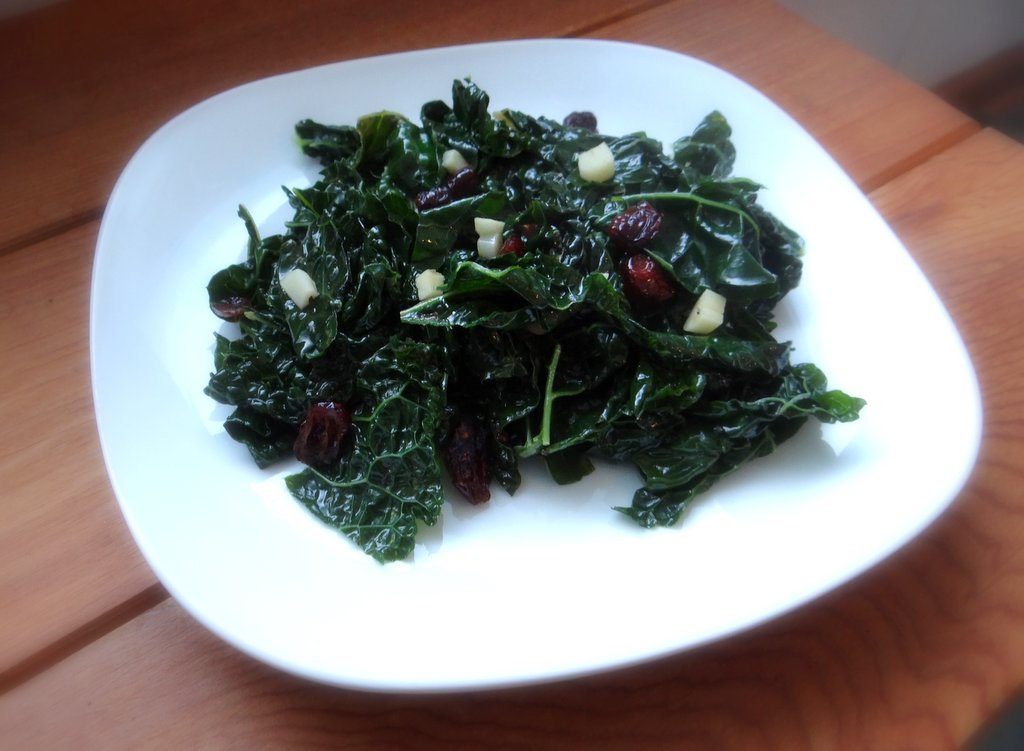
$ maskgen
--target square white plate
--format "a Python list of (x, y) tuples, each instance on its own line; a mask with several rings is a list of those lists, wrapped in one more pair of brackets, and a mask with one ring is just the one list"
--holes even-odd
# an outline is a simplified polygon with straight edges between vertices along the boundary
[[(980, 439), (981, 409), (974, 373), (953, 324), (915, 263), (855, 185), (803, 128), (756, 90), (709, 64), (667, 51), (620, 43), (572, 39), (496, 43), (406, 53), (340, 63), (263, 80), (225, 92), (190, 109), (157, 131), (130, 160), (111, 197), (99, 233), (92, 289), (91, 346), (94, 398), (104, 457), (125, 518), (146, 559), (174, 597), (202, 623), (245, 652), (293, 673), (329, 683), (380, 690), (443, 690), (498, 686), (572, 676), (651, 659), (720, 638), (792, 609), (852, 578), (914, 537), (952, 501), (972, 467)], [(208, 311), (205, 286), (213, 272), (243, 257), (246, 235), (235, 209), (245, 203), (265, 233), (280, 232), (288, 212), (281, 187), (311, 184), (319, 167), (297, 149), (292, 126), (305, 117), (331, 123), (352, 123), (362, 114), (387, 108), (416, 118), (424, 101), (449, 98), (453, 79), (469, 76), (490, 94), (493, 110), (506, 107), (559, 119), (572, 110), (594, 110), (605, 134), (644, 130), (668, 145), (716, 108), (730, 120), (738, 153), (735, 173), (764, 183), (763, 203), (804, 236), (808, 246), (803, 284), (780, 305), (780, 338), (794, 341), (796, 362), (813, 361), (829, 375), (831, 385), (868, 400), (859, 422), (841, 426), (808, 425), (776, 454), (755, 462), (713, 488), (675, 529), (642, 530), (610, 507), (627, 503), (637, 482), (631, 471), (606, 466), (574, 487), (559, 487), (528, 465), (522, 489), (512, 499), (499, 490), (484, 509), (450, 501), (437, 528), (426, 529), (411, 560), (382, 566), (316, 520), (289, 496), (282, 480), (296, 465), (261, 471), (220, 426), (229, 410), (202, 394), (212, 367), (212, 333), (219, 323)]]

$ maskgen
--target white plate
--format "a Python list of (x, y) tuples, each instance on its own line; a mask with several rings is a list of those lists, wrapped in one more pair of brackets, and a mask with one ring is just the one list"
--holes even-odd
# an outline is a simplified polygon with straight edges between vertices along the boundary
[[(146, 559), (174, 597), (202, 623), (245, 652), (295, 674), (334, 684), (382, 690), (443, 690), (506, 685), (584, 674), (674, 653), (747, 628), (808, 601), (863, 571), (912, 538), (951, 502), (967, 477), (980, 440), (980, 404), (974, 373), (950, 318), (908, 254), (853, 183), (802, 128), (758, 91), (713, 66), (664, 50), (611, 42), (551, 40), (507, 42), (397, 54), (320, 67), (241, 86), (199, 104), (160, 128), (132, 158), (111, 195), (99, 235), (92, 288), (91, 349), (95, 406), (104, 455), (125, 518)], [(628, 502), (636, 481), (631, 472), (606, 467), (570, 489), (556, 487), (539, 471), (529, 471), (516, 498), (498, 491), (486, 509), (449, 502), (438, 528), (425, 530), (411, 561), (381, 566), (315, 519), (287, 495), (282, 479), (294, 466), (261, 472), (220, 427), (228, 411), (202, 394), (212, 365), (212, 333), (219, 323), (208, 313), (205, 285), (212, 272), (243, 257), (246, 236), (235, 209), (245, 203), (266, 232), (280, 231), (286, 212), (281, 185), (308, 185), (318, 170), (296, 147), (292, 127), (304, 117), (345, 124), (368, 112), (389, 108), (417, 118), (423, 101), (450, 97), (451, 80), (468, 76), (490, 93), (493, 109), (507, 107), (558, 118), (577, 108), (596, 111), (603, 132), (620, 134), (643, 129), (668, 145), (717, 108), (730, 119), (738, 152), (735, 173), (765, 183), (764, 203), (805, 236), (808, 244), (804, 282), (780, 307), (781, 337), (795, 340), (795, 359), (822, 365), (832, 385), (868, 399), (860, 422), (839, 427), (810, 424), (776, 454), (750, 465), (712, 489), (677, 528), (644, 531), (609, 507)]]

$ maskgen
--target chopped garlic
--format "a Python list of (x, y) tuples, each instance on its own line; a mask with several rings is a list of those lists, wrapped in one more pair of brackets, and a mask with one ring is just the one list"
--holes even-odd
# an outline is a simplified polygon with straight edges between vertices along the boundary
[(442, 154), (441, 161), (441, 165), (450, 175), (454, 175), (463, 169), (470, 167), (469, 163), (461, 153), (454, 149), (449, 149)]
[(477, 244), (478, 255), (483, 258), (496, 258), (503, 244), (504, 222), (497, 220), (477, 216), (474, 220), (474, 226), (479, 238)]
[(299, 309), (305, 309), (311, 300), (320, 295), (313, 280), (303, 269), (295, 268), (280, 277), (280, 286)]
[(601, 183), (609, 180), (615, 175), (615, 168), (614, 157), (607, 143), (602, 142), (596, 146), (578, 155), (578, 165), (580, 176), (590, 182)]
[(474, 226), (475, 230), (480, 237), (487, 237), (500, 236), (504, 231), (504, 222), (498, 220), (481, 217), (474, 217)]
[(492, 114), (493, 118), (499, 122), (503, 123), (510, 128), (514, 129), (516, 126), (508, 114), (508, 109), (502, 109)]
[(441, 287), (445, 284), (445, 278), (442, 274), (435, 270), (426, 270), (416, 275), (415, 282), (418, 299), (422, 301), (435, 297), (442, 295)]
[(726, 298), (709, 289), (703, 292), (698, 299), (683, 326), (684, 331), (696, 334), (709, 334), (720, 326), (724, 320)]
[(480, 237), (477, 242), (477, 249), (479, 257), (489, 259), (496, 258), (499, 254), (502, 244), (502, 239), (499, 237), (488, 237), (486, 238)]

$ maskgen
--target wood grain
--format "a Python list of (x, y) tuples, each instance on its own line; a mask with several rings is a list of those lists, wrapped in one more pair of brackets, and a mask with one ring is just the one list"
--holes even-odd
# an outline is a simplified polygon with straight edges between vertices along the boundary
[(70, 0), (0, 24), (0, 86), (5, 117), (0, 118), (0, 249), (21, 245), (98, 215), (120, 171), (148, 135), (177, 113), (222, 90), (266, 76), (335, 61), (402, 50), (517, 37), (566, 35), (651, 3), (638, 0), (561, 0), (521, 0), (515, 3), (463, 3), (452, 0), (384, 0), (374, 3), (337, 3), (324, 0), (266, 1), (246, 3), (169, 0), (139, 3), (128, 0)]
[(626, 670), (562, 683), (477, 694), (413, 696), (367, 694), (312, 685), (258, 664), (215, 639), (168, 600), (0, 699), (0, 723), (10, 744), (52, 748), (378, 748), (639, 749), (958, 749), (1024, 677), (1024, 551), (1018, 543), (1024, 533), (1024, 409), (1017, 384), (1024, 361), (1024, 325), (1018, 280), (1024, 275), (1023, 234), (1017, 211), (1017, 188), (1024, 179), (1024, 148), (986, 130), (875, 192), (872, 198), (928, 272), (969, 343), (985, 399), (987, 420), (983, 446), (975, 472), (953, 507), (914, 542), (864, 576), (804, 608), (755, 631), (697, 651)]
[(3, 272), (0, 276), (0, 339), (4, 347), (4, 361), (0, 371), (0, 425), (5, 426), (0, 446), (0, 475), (3, 479), (0, 548), (0, 676), (37, 652), (111, 611), (156, 581), (132, 542), (113, 497), (100, 452), (93, 415), (88, 356), (89, 262), (98, 227), (93, 223), (41, 244), (3, 256)]
[(795, 118), (826, 148), (862, 189), (869, 191), (977, 131), (978, 126), (962, 113), (890, 69), (768, 0), (722, 0), (715, 2), (670, 3), (592, 31), (592, 36), (633, 39), (689, 54), (726, 69), (761, 90)]

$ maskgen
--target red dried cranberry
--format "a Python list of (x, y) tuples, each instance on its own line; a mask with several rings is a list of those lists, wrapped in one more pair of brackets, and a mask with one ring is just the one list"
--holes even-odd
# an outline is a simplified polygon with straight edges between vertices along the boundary
[(438, 207), (446, 204), (451, 201), (451, 194), (446, 184), (420, 192), (416, 197), (415, 202), (417, 209), (424, 210)]
[(215, 315), (224, 320), (233, 322), (238, 321), (251, 306), (251, 301), (247, 298), (239, 296), (231, 296), (211, 304), (211, 309)]
[(619, 272), (622, 277), (626, 296), (634, 305), (652, 305), (665, 302), (674, 295), (674, 289), (665, 272), (650, 256), (641, 252), (624, 258), (619, 264)]
[(639, 249), (652, 241), (658, 234), (662, 220), (662, 214), (649, 203), (645, 201), (633, 206), (613, 218), (609, 228), (609, 234), (620, 247), (631, 249)]
[(452, 481), (457, 490), (471, 503), (475, 505), (488, 501), (490, 497), (489, 487), (492, 476), (492, 471), (488, 448), (488, 437), (486, 432), (474, 418), (464, 415), (459, 418), (450, 436), (445, 453), (445, 462)]
[(294, 456), (305, 465), (316, 467), (325, 467), (335, 463), (340, 453), (341, 445), (351, 425), (351, 415), (343, 405), (333, 402), (319, 402), (311, 405), (308, 409), (293, 446)]
[(513, 253), (518, 256), (522, 256), (525, 251), (525, 243), (522, 237), (518, 235), (512, 235), (505, 239), (500, 250), (500, 254)]
[(475, 194), (478, 190), (478, 180), (476, 172), (471, 168), (467, 167), (460, 170), (448, 180), (448, 185), (452, 200), (464, 198)]
[(567, 127), (579, 128), (588, 130), (597, 133), (597, 121), (596, 117), (592, 112), (586, 111), (573, 112), (566, 116), (563, 121), (563, 125)]
[(472, 168), (466, 167), (450, 177), (441, 185), (421, 192), (416, 196), (415, 203), (417, 208), (421, 210), (434, 208), (445, 205), (453, 201), (473, 195), (478, 191), (478, 177)]

